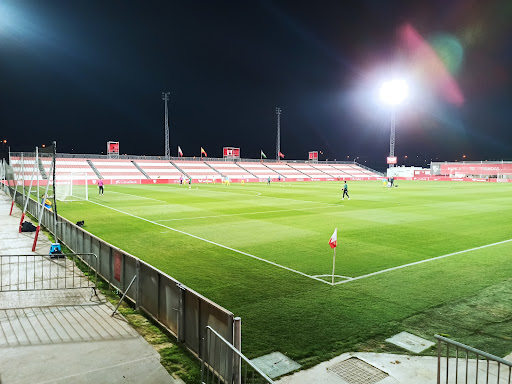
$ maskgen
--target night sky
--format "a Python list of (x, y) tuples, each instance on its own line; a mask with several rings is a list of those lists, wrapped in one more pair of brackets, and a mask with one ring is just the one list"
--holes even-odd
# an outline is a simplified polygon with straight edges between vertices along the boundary
[(171, 156), (177, 156), (178, 144), (186, 156), (199, 156), (202, 146), (211, 157), (222, 157), (222, 146), (240, 147), (242, 157), (258, 158), (262, 149), (270, 159), (276, 156), (276, 106), (281, 108), (281, 152), (289, 159), (306, 159), (308, 150), (321, 150), (320, 160), (353, 160), (381, 170), (389, 152), (391, 109), (379, 101), (378, 90), (383, 80), (402, 75), (409, 83), (409, 98), (396, 109), (396, 154), (401, 164), (422, 166), (440, 160), (512, 160), (512, 2), (508, 0), (413, 1), (371, 0), (343, 1), (222, 1), (2, 0), (0, 7), (0, 139), (6, 139), (12, 151), (26, 151), (57, 140), (58, 153), (99, 154), (106, 152), (106, 141), (119, 141), (121, 154), (164, 155), (164, 105), (160, 92), (170, 92), (169, 112)]

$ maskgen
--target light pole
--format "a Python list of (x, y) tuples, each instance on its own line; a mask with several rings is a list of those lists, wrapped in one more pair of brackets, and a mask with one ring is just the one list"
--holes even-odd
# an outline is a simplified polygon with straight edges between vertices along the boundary
[[(407, 83), (402, 79), (395, 78), (382, 84), (380, 90), (380, 97), (383, 102), (391, 107), (391, 114), (390, 123), (391, 127), (390, 131), (390, 145), (389, 158), (395, 158), (395, 140), (396, 118), (396, 107), (403, 102), (407, 96), (408, 90)], [(389, 166), (393, 167), (395, 163), (390, 163)]]
[(169, 99), (170, 92), (162, 92), (162, 100), (164, 100), (165, 104), (165, 158), (166, 160), (170, 160), (170, 150), (169, 135), (168, 114), (168, 107), (167, 103)]
[(280, 159), (280, 121), (281, 109), (280, 107), (276, 107), (275, 109), (277, 117), (277, 130), (276, 149), (276, 160), (279, 161)]

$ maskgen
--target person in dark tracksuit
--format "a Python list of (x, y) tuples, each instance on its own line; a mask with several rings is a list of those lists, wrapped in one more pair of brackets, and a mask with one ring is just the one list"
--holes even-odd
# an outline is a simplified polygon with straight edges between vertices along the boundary
[(348, 192), (348, 186), (346, 180), (344, 183), (343, 189), (343, 193), (342, 200), (344, 200), (345, 194), (348, 198), (349, 201), (350, 199)]

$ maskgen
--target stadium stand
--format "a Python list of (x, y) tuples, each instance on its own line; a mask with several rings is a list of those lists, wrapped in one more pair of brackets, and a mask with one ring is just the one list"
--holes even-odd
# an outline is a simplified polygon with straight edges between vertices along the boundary
[(92, 163), (99, 173), (103, 179), (146, 179), (143, 173), (139, 171), (135, 165), (129, 160), (119, 159), (91, 159)]
[(322, 179), (331, 178), (332, 180), (333, 176), (332, 175), (322, 171), (321, 169), (316, 168), (316, 165), (308, 164), (291, 164), (291, 166), (313, 179)]
[[(16, 178), (22, 180), (30, 180), (32, 176), (35, 161), (35, 157), (29, 157), (25, 156), (23, 159), (23, 166), (21, 157), (17, 156), (11, 156), (10, 164), (13, 169)], [(46, 175), (43, 176), (38, 166), (34, 175), (34, 178), (45, 179)], [(50, 167), (50, 161), (43, 160), (43, 165), (48, 171)]]
[(202, 181), (205, 180), (220, 181), (222, 178), (221, 174), (214, 169), (207, 165), (206, 162), (199, 161), (195, 162), (177, 161), (172, 161), (175, 165), (194, 180), (198, 180)]
[(350, 178), (373, 177), (379, 177), (380, 175), (374, 172), (369, 171), (361, 167), (356, 164), (330, 164), (331, 167), (334, 168), (334, 172), (336, 177), (342, 178), (346, 177)]
[(223, 176), (227, 176), (231, 179), (243, 179), (247, 180), (254, 179), (254, 176), (252, 175), (244, 169), (240, 167), (235, 163), (230, 161), (231, 162), (208, 162), (208, 164)]
[(353, 177), (379, 177), (380, 175), (370, 170), (365, 168), (362, 166), (355, 164), (351, 164), (352, 169), (351, 174), (352, 172)]
[(264, 165), (271, 169), (282, 176), (282, 177), (287, 178), (301, 179), (309, 177), (309, 176), (294, 168), (288, 164), (287, 163), (283, 163), (279, 162), (281, 163), (264, 163)]
[(336, 174), (335, 170), (329, 165), (327, 165), (315, 163), (316, 164), (310, 164), (310, 166), (324, 173), (324, 174), (334, 178), (337, 177)]
[(256, 177), (262, 179), (267, 179), (268, 177), (277, 178), (279, 177), (279, 174), (273, 170), (267, 167), (260, 163), (254, 162), (238, 162), (238, 165)]
[(163, 179), (178, 180), (182, 174), (184, 178), (189, 176), (184, 175), (174, 166), (169, 161), (165, 160), (135, 160), (135, 163), (152, 179)]
[[(251, 182), (260, 181), (265, 181), (270, 177), (275, 180), (280, 177), (290, 181), (315, 180), (327, 180), (349, 178), (379, 178), (381, 175), (356, 163), (330, 164), (323, 163), (260, 161), (214, 159), (210, 161), (186, 159), (164, 160), (132, 157), (125, 159), (114, 159), (91, 157), (72, 157), (58, 156), (56, 160), (56, 175), (58, 180), (76, 179), (85, 177), (92, 183), (99, 178), (110, 180), (137, 180), (142, 183), (157, 179), (167, 182), (178, 181), (180, 177), (189, 178), (201, 182), (219, 181), (226, 176), (235, 182), (243, 180)], [(24, 167), (21, 166), (21, 156), (11, 155), (11, 161), (14, 171), (21, 175), (22, 170), (27, 181), (31, 178), (34, 163), (34, 159), (26, 155), (23, 159)], [(42, 180), (47, 179), (51, 164), (50, 158), (42, 156), (35, 165), (38, 171), (35, 176)]]
[[(56, 158), (56, 179), (69, 179), (73, 173), (79, 173), (86, 174), (88, 180), (92, 180), (98, 178), (94, 171), (89, 164), (86, 159), (70, 158)], [(49, 169), (49, 163), (47, 167), (45, 164), (45, 169)]]

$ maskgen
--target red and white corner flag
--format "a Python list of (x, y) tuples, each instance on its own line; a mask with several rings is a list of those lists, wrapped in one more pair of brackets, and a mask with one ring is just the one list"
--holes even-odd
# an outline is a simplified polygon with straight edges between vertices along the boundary
[(337, 247), (337, 227), (334, 231), (334, 232), (329, 241), (329, 246), (333, 249)]
[(183, 153), (179, 145), (178, 148), (178, 153), (179, 157), (183, 157)]
[(279, 151), (278, 154), (279, 157), (283, 158), (286, 156), (284, 154)]

